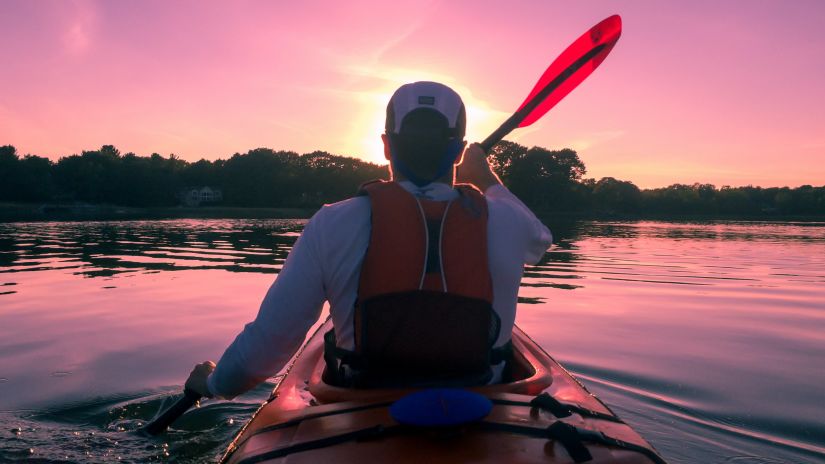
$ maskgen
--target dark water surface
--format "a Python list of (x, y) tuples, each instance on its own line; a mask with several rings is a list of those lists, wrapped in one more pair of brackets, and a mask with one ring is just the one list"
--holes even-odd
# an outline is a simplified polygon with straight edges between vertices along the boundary
[[(653, 444), (670, 462), (791, 463), (825, 462), (825, 224), (736, 222), (694, 223), (636, 222), (626, 223), (580, 222), (556, 226), (557, 244), (538, 266), (528, 268), (521, 291), (518, 324)], [(201, 462), (214, 460), (273, 387), (276, 378), (232, 402), (209, 401), (184, 416), (166, 436), (150, 439), (133, 432), (174, 400), (194, 362), (217, 358), (246, 322), (251, 319), (305, 222), (298, 220), (177, 220), (81, 223), (0, 223), (0, 461), (79, 462)]]

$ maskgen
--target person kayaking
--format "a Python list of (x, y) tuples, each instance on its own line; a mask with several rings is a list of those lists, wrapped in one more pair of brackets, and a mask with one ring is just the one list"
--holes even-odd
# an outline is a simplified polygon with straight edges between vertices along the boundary
[(537, 264), (552, 241), (551, 232), (503, 185), (488, 163), (484, 150), (478, 144), (466, 145), (466, 109), (458, 93), (441, 83), (417, 82), (401, 86), (389, 100), (383, 144), (392, 180), (366, 183), (356, 197), (322, 207), (308, 222), (260, 306), (256, 319), (246, 325), (216, 364), (210, 361), (195, 365), (184, 387), (206, 397), (232, 398), (252, 388), (280, 370), (301, 345), (327, 300), (334, 329), (325, 334), (326, 381), (334, 384), (357, 387), (413, 385), (476, 385), (500, 381), (505, 370), (524, 264)]

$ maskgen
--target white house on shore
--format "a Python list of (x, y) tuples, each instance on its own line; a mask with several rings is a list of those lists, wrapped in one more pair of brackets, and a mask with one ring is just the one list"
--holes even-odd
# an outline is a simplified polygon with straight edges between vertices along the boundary
[(210, 186), (202, 186), (204, 187), (186, 189), (180, 192), (181, 203), (185, 206), (198, 206), (204, 203), (210, 203), (219, 202), (223, 200), (222, 190), (209, 187)]

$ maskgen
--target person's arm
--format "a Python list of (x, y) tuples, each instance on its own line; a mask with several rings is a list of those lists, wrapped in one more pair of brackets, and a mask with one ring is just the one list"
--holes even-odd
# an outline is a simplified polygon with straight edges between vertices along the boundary
[(494, 202), (500, 205), (506, 205), (512, 217), (508, 222), (513, 227), (521, 226), (518, 230), (523, 231), (522, 237), (524, 248), (523, 262), (527, 264), (534, 265), (539, 262), (548, 248), (552, 245), (553, 237), (551, 232), (535, 215), (527, 206), (503, 185), (493, 186), (484, 192), (488, 202)]
[(248, 324), (227, 349), (216, 366), (207, 362), (196, 366), (185, 386), (208, 397), (214, 396), (229, 399), (247, 391), (274, 374), (284, 366), (301, 345), (309, 328), (317, 321), (325, 299), (321, 265), (317, 247), (319, 234), (316, 215), (306, 226), (301, 236), (296, 242), (281, 270), (262, 302), (256, 319)]
[(497, 185), (502, 185), (502, 182), (489, 165), (486, 154), (479, 144), (473, 143), (464, 152), (461, 164), (457, 165), (456, 176), (456, 181), (460, 183), (468, 183), (473, 185), (484, 193), (491, 187)]
[(482, 190), (489, 202), (506, 205), (511, 212), (513, 217), (508, 223), (514, 226), (520, 224), (524, 234), (523, 238), (525, 247), (524, 262), (528, 264), (536, 264), (541, 258), (552, 243), (552, 235), (550, 231), (535, 215), (531, 210), (505, 187), (490, 166), (485, 151), (477, 144), (472, 144), (466, 149), (462, 162), (457, 168), (456, 181), (471, 184)]

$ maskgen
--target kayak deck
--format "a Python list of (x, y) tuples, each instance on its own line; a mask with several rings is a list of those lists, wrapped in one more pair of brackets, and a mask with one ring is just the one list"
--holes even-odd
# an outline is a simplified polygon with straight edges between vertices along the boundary
[(517, 462), (521, 463), (546, 462), (664, 463), (647, 442), (619, 418), (517, 327), (513, 331), (514, 358), (511, 362), (511, 380), (506, 383), (468, 388), (489, 398), (494, 403), (490, 413), (482, 422), (449, 428), (416, 428), (400, 425), (390, 417), (389, 408), (392, 402), (415, 390), (409, 389), (349, 389), (324, 383), (323, 334), (332, 327), (328, 319), (308, 341), (298, 354), (269, 401), (264, 403), (229, 446), (221, 462), (229, 464), (271, 463), (364, 462)]

